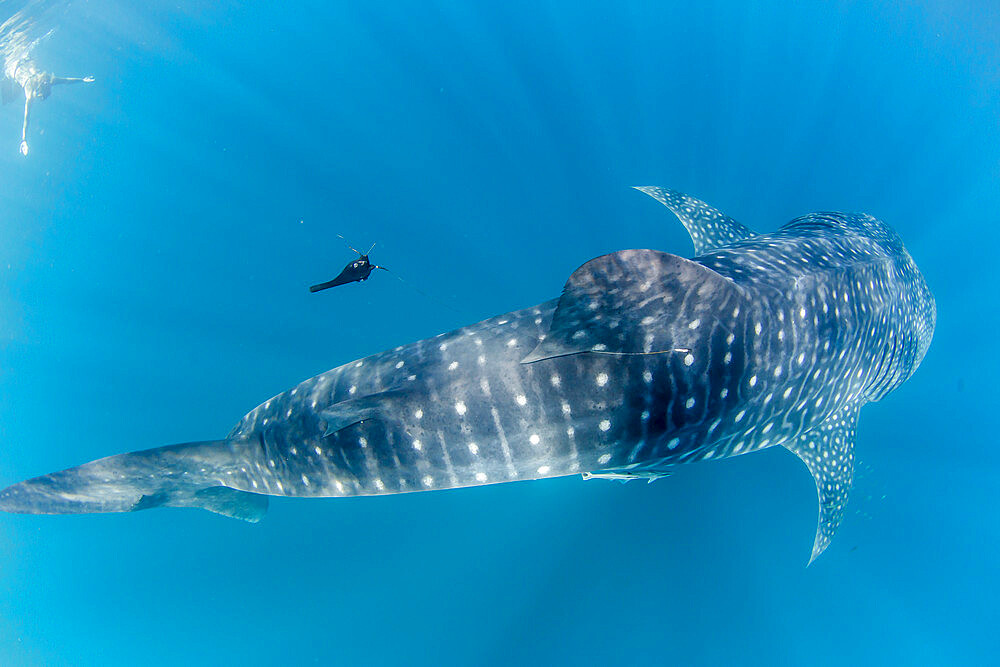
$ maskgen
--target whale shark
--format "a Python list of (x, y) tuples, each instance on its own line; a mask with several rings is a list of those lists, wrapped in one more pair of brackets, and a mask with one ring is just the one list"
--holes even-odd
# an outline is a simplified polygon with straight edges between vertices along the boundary
[(778, 445), (800, 457), (815, 480), (820, 508), (810, 563), (825, 550), (842, 520), (854, 474), (856, 424), (861, 406), (884, 397), (913, 375), (930, 346), (936, 315), (934, 296), (895, 231), (868, 214), (813, 213), (795, 219), (771, 233), (757, 233), (699, 200), (667, 188), (637, 187), (672, 211), (689, 232), (695, 251), (691, 259), (651, 249), (626, 249), (591, 259), (571, 274), (558, 298), (350, 362), (304, 381), (251, 410), (224, 439), (175, 445), (115, 455), (15, 484), (0, 492), (0, 511), (53, 514), (135, 511), (159, 507), (195, 507), (255, 523), (266, 513), (269, 496), (336, 497), (427, 491), (580, 474), (584, 479), (652, 480), (669, 475), (678, 465), (742, 455)]

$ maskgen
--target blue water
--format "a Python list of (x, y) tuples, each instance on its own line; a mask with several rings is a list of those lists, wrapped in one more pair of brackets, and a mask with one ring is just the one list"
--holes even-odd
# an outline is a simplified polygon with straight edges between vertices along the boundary
[[(362, 356), (555, 296), (572, 270), (597, 254), (637, 246), (690, 255), (690, 241), (668, 211), (627, 187), (647, 183), (685, 190), (763, 232), (810, 210), (868, 211), (896, 227), (938, 298), (938, 332), (923, 365), (907, 385), (861, 413), (857, 447), (860, 466), (847, 517), (827, 553), (806, 569), (816, 521), (815, 485), (800, 461), (782, 448), (691, 466), (654, 485), (559, 479), (423, 494), (335, 500), (275, 499), (264, 522), (254, 526), (189, 509), (65, 517), (0, 515), (0, 665), (380, 664), (985, 664), (1000, 652), (997, 414), (1000, 212), (1000, 7), (994, 2), (620, 2), (226, 2), (91, 0), (65, 4), (5, 1), (1, 21), (21, 10), (36, 62), (60, 76), (95, 75), (96, 84), (58, 88), (32, 111), (29, 157), (19, 155), (20, 103), (0, 107), (0, 486), (117, 452), (223, 436), (248, 409), (307, 377)], [(372, 257), (409, 281), (378, 273), (367, 283), (309, 295), (307, 285), (331, 278), (351, 258), (336, 233), (361, 246), (379, 242)]]

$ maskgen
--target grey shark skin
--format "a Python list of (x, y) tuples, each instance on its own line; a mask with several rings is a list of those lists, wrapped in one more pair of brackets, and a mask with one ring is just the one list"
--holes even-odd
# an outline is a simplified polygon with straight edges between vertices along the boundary
[(697, 256), (691, 260), (653, 250), (624, 250), (590, 260), (571, 275), (560, 298), (352, 362), (310, 379), (260, 405), (244, 417), (224, 440), (177, 445), (119, 455), (22, 482), (0, 492), (0, 510), (29, 513), (123, 512), (162, 506), (198, 507), (249, 521), (260, 520), (270, 495), (308, 497), (372, 495), (459, 487), (578, 474), (588, 477), (656, 479), (679, 464), (739, 455), (780, 444), (801, 457), (815, 478), (821, 507), (810, 563), (825, 549), (843, 516), (853, 476), (855, 426), (860, 406), (885, 396), (914, 373), (930, 344), (935, 322), (935, 302), (915, 264), (891, 228), (869, 215), (832, 213), (807, 214), (768, 234), (757, 234), (701, 202), (665, 188), (637, 188), (666, 205), (690, 231)]

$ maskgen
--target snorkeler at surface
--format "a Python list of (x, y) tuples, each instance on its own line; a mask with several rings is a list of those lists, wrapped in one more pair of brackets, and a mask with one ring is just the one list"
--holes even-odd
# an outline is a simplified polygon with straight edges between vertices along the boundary
[(89, 76), (81, 78), (59, 77), (39, 69), (34, 62), (28, 59), (8, 60), (4, 69), (5, 78), (2, 88), (2, 96), (4, 105), (15, 100), (13, 86), (14, 82), (22, 88), (25, 98), (24, 116), (20, 149), (21, 155), (28, 155), (28, 144), (26, 138), (31, 106), (34, 100), (38, 99), (45, 100), (51, 93), (52, 86), (56, 85), (85, 82), (89, 83), (95, 80), (93, 76)]

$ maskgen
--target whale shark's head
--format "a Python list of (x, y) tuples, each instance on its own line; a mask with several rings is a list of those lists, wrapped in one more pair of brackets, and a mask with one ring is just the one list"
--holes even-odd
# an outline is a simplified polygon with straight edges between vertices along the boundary
[[(873, 318), (871, 336), (878, 336), (876, 357), (869, 360), (876, 369), (866, 393), (869, 400), (879, 400), (911, 377), (926, 354), (932, 340), (936, 317), (935, 301), (923, 276), (898, 235), (890, 226), (869, 214), (824, 212), (802, 216), (783, 226), (780, 231), (788, 234), (842, 237), (847, 245), (841, 258), (857, 253), (858, 289), (862, 289), (865, 281), (873, 289), (879, 283), (882, 294), (876, 298), (869, 315)], [(870, 278), (862, 278), (866, 264), (874, 268)]]
[(914, 364), (914, 371), (922, 361), (931, 343), (936, 323), (936, 302), (922, 275), (911, 258), (906, 254), (915, 273), (914, 288), (914, 305), (918, 345), (916, 358)]
[(936, 321), (936, 305), (935, 300), (922, 274), (911, 256), (894, 230), (879, 219), (866, 214), (860, 217), (861, 226), (866, 234), (876, 242), (895, 263), (900, 297), (904, 317), (908, 318), (915, 345), (912, 361), (899, 383), (910, 377), (920, 364), (926, 354), (932, 340)]

